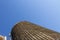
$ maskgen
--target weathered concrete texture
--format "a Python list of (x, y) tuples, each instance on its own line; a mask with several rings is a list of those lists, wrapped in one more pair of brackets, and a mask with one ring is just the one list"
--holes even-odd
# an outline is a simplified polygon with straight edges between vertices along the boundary
[(60, 33), (58, 33), (56, 32), (45, 28), (37, 25), (29, 22), (24, 21), (22, 22), (21, 22), (17, 24), (13, 27), (11, 32), (12, 40), (60, 40)]

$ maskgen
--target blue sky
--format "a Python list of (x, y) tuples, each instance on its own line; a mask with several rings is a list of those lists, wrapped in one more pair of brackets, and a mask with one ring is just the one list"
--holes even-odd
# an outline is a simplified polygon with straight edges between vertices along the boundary
[(60, 0), (0, 0), (0, 34), (8, 36), (8, 35), (10, 32), (13, 26), (18, 22), (23, 21), (21, 20), (26, 20), (34, 23), (42, 26), (53, 30), (59, 32), (60, 32)]

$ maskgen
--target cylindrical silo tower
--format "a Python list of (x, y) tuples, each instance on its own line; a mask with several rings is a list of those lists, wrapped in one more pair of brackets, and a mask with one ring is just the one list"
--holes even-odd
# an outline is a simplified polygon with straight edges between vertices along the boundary
[(60, 33), (50, 30), (41, 26), (37, 25), (36, 24), (25, 21), (23, 21), (18, 23), (12, 28), (11, 33), (12, 40), (60, 40)]

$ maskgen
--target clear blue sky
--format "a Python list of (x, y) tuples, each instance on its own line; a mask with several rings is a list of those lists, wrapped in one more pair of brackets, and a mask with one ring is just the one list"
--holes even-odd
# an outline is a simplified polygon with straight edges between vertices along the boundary
[(18, 22), (23, 21), (21, 20), (26, 20), (34, 23), (42, 26), (56, 31), (59, 32), (60, 32), (60, 0), (0, 0), (0, 34), (5, 35), (7, 35), (8, 37), (9, 32), (10, 32), (12, 27)]

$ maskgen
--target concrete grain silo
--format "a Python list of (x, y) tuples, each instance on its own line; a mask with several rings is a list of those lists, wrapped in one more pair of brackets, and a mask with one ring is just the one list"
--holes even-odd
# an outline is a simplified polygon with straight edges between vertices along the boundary
[(5, 36), (0, 35), (0, 40), (7, 40), (7, 37)]
[(60, 40), (60, 33), (53, 31), (48, 29), (35, 24), (25, 21), (18, 23), (12, 28), (11, 33), (12, 40)]

